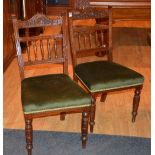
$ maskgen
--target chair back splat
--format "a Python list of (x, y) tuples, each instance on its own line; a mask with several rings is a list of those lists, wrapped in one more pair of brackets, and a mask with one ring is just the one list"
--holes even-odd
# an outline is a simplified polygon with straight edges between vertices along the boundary
[[(50, 63), (60, 63), (64, 64), (64, 74), (68, 74), (67, 68), (68, 62), (67, 52), (66, 35), (66, 31), (64, 31), (66, 24), (66, 22), (64, 16), (59, 17), (52, 19), (49, 18), (42, 14), (38, 13), (30, 19), (26, 21), (18, 21), (17, 23), (17, 19), (13, 18), (14, 33), (16, 45), (18, 61), (21, 77), (23, 80), (24, 76), (24, 66), (25, 66)], [(59, 34), (42, 34), (35, 36), (32, 34), (28, 34), (29, 30), (32, 28), (43, 27), (44, 29), (48, 27), (55, 27), (58, 26), (62, 27), (59, 29), (61, 29)], [(18, 33), (20, 29), (24, 29), (28, 33), (25, 35), (20, 37), (19, 33)], [(20, 45), (22, 43), (26, 45), (26, 48), (23, 48), (23, 52), (22, 49)], [(63, 45), (63, 48), (59, 48), (62, 47), (60, 44), (64, 44)]]
[[(93, 54), (97, 55), (98, 53), (102, 53), (101, 57), (102, 56), (106, 55), (109, 61), (112, 61), (112, 29), (111, 14), (111, 10), (110, 8), (105, 10), (98, 10), (94, 8), (91, 8), (87, 7), (89, 8), (75, 10), (69, 13), (69, 19), (70, 33), (71, 47), (73, 59), (73, 65), (76, 66), (77, 64), (77, 59), (81, 57), (83, 57), (92, 56)], [(92, 24), (90, 25), (86, 24), (87, 21), (97, 19), (102, 19), (100, 18), (104, 19), (105, 23), (99, 24)], [(81, 20), (81, 25), (75, 24), (73, 23), (78, 21)]]

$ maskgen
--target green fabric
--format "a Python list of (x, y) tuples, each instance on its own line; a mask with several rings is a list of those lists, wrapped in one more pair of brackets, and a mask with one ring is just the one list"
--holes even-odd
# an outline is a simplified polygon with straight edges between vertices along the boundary
[(81, 88), (73, 81), (66, 75), (62, 74), (54, 74), (50, 75), (40, 76), (27, 78), (22, 81), (21, 93), (22, 99), (23, 109), (24, 113), (33, 113), (37, 112), (50, 111), (51, 109), (72, 108), (77, 107), (90, 105), (91, 103), (91, 97)]
[(90, 62), (77, 65), (74, 70), (76, 75), (78, 76), (83, 83), (89, 90), (91, 92), (96, 92), (109, 90), (114, 89), (122, 88), (139, 85), (143, 84), (144, 78), (142, 75), (126, 67), (112, 62), (104, 61), (97, 61), (93, 62)]

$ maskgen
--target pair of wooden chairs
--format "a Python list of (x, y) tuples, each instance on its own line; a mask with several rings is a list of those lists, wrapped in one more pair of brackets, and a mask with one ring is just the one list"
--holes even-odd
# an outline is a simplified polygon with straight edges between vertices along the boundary
[[(111, 27), (111, 10), (99, 11), (92, 9), (84, 9), (76, 11), (71, 11), (68, 16), (69, 24), (69, 35), (73, 60), (74, 76), (75, 81), (79, 80), (83, 85), (87, 91), (83, 89), (68, 76), (68, 43), (69, 41), (67, 35), (67, 24), (65, 16), (58, 17), (54, 19), (51, 19), (41, 14), (37, 14), (27, 21), (19, 21), (15, 18), (13, 18), (13, 22), (15, 41), (18, 61), (21, 78), (21, 93), (22, 105), (25, 119), (26, 147), (29, 155), (31, 155), (33, 146), (32, 142), (33, 134), (32, 122), (34, 118), (45, 117), (53, 115), (60, 115), (62, 121), (66, 113), (82, 113), (81, 129), (82, 135), (82, 147), (85, 148), (87, 139), (88, 129), (88, 124), (90, 124), (90, 130), (92, 133), (95, 122), (95, 116), (96, 94), (101, 93), (102, 95), (102, 100), (104, 102), (107, 92), (119, 89), (126, 89), (132, 87), (136, 87), (133, 105), (132, 120), (134, 123), (137, 113), (140, 96), (140, 90), (143, 83), (143, 76), (133, 70), (112, 62), (112, 48), (111, 35), (112, 32)], [(52, 74), (30, 77), (26, 78), (24, 72), (25, 66), (39, 64), (44, 64), (47, 63), (58, 63), (63, 65), (63, 73), (57, 74)], [(28, 29), (36, 27), (55, 27), (60, 25), (61, 29), (59, 34), (41, 34), (37, 36), (19, 36), (19, 29)], [(78, 26), (73, 24), (74, 20), (94, 19), (92, 18), (104, 18), (109, 22), (101, 25), (96, 24), (91, 26)], [(88, 54), (89, 55), (93, 54), (98, 55), (100, 52), (102, 56), (107, 54), (108, 61), (95, 61), (78, 64), (78, 58), (84, 57)], [(26, 48), (25, 52), (22, 52), (21, 43), (25, 43), (27, 48)]]

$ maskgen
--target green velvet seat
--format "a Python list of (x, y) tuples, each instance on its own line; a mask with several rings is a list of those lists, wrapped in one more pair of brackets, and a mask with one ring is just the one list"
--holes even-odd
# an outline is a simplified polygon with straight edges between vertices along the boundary
[(80, 107), (88, 106), (91, 104), (91, 100), (90, 96), (73, 81), (66, 75), (62, 74), (53, 74), (51, 75), (40, 76), (27, 78), (22, 81), (22, 89), (21, 87), (22, 95), (22, 100), (23, 110), (25, 114), (29, 114), (33, 113), (50, 111), (51, 110), (55, 110)]
[(124, 88), (132, 86), (137, 86), (143, 84), (144, 78), (142, 75), (124, 66), (120, 65), (116, 63), (105, 61), (97, 61), (93, 62), (89, 62), (77, 65), (74, 69), (75, 73), (81, 81), (89, 90), (89, 91), (93, 93), (94, 92), (105, 91), (115, 89)]

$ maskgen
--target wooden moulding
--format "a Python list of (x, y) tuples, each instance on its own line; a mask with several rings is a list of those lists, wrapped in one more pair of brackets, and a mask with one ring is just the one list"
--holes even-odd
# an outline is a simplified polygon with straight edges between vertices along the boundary
[(103, 7), (110, 6), (114, 8), (151, 8), (151, 1), (149, 0), (129, 0), (131, 1), (127, 0), (118, 1), (112, 0), (105, 0), (107, 1), (101, 0), (91, 0), (90, 2), (90, 6), (95, 7)]
[(32, 28), (35, 27), (39, 27), (54, 25), (52, 26), (57, 25), (58, 25), (62, 24), (62, 20), (61, 17), (59, 17), (56, 19), (51, 19), (42, 14), (38, 13), (37, 14), (28, 20), (26, 21), (20, 21), (22, 22), (19, 21), (18, 23), (18, 27), (21, 28), (30, 28), (28, 27)]
[(35, 114), (32, 113), (28, 114), (24, 114), (24, 116), (26, 119), (30, 119), (43, 117), (52, 116), (59, 115), (63, 113), (67, 114), (78, 113), (86, 111), (86, 112), (90, 112), (90, 106), (89, 105), (85, 107), (83, 107), (75, 108), (77, 107), (73, 108), (65, 108), (67, 109), (63, 108), (65, 109), (56, 110), (52, 110), (48, 112), (43, 112), (33, 113)]

